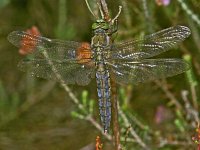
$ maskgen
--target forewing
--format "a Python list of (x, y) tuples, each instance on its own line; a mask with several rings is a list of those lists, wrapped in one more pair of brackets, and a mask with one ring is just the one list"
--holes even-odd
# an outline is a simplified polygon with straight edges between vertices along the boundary
[(120, 83), (124, 83), (126, 84), (130, 83), (137, 84), (137, 83), (149, 81), (159, 79), (168, 77), (176, 75), (181, 73), (189, 69), (190, 68), (188, 64), (188, 63), (181, 59), (146, 59), (139, 61), (123, 61), (123, 60), (115, 62), (116, 63), (109, 63), (109, 64), (111, 67), (111, 69), (115, 76), (116, 82)]
[(111, 51), (111, 55), (110, 55), (112, 59), (123, 59), (132, 60), (143, 59), (155, 56), (166, 51), (177, 44), (178, 43), (182, 41), (190, 35), (190, 29), (187, 27), (178, 25), (178, 26), (171, 27), (152, 34), (150, 35), (148, 35), (143, 38), (138, 40), (134, 40), (125, 42), (123, 42), (120, 44), (113, 45)]
[(61, 60), (67, 60), (65, 59), (75, 60), (76, 58), (76, 51), (81, 45), (81, 43), (72, 41), (68, 41), (53, 39), (46, 38), (41, 36), (32, 35), (22, 31), (13, 31), (8, 35), (8, 39), (11, 43), (19, 48), (23, 48), (22, 47), (29, 51), (33, 54), (35, 58), (39, 58), (44, 56), (43, 55), (40, 51), (44, 50), (47, 52), (50, 59)]
[(23, 71), (27, 71), (33, 75), (39, 77), (47, 79), (52, 79), (56, 80), (60, 82), (64, 81), (67, 84), (72, 84), (76, 83), (80, 85), (85, 85), (89, 83), (92, 77), (94, 77), (94, 64), (90, 56), (90, 52), (91, 54), (90, 48), (86, 49), (88, 47), (83, 47), (81, 43), (75, 42), (70, 41), (54, 40), (39, 36), (34, 35), (21, 31), (14, 31), (8, 35), (8, 40), (14, 45), (20, 48), (24, 48), (24, 49), (29, 51), (30, 53), (27, 58), (21, 61), (17, 66)]
[(49, 62), (49, 60), (43, 59), (39, 60), (38, 58), (37, 60), (31, 59), (23, 59), (18, 65), (19, 69), (23, 71), (27, 72), (33, 76), (40, 77), (46, 79), (50, 79), (55, 80), (59, 82), (63, 82), (66, 84), (71, 84), (86, 85), (90, 82), (93, 77), (94, 79), (95, 72), (94, 67), (90, 66), (93, 64), (84, 64), (86, 65), (74, 63), (71, 61), (67, 62), (61, 61), (53, 61)]

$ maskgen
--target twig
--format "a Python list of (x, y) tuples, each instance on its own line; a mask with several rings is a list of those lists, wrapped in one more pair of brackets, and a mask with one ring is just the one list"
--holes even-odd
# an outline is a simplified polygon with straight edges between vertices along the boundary
[(109, 12), (108, 9), (107, 4), (105, 0), (97, 0), (97, 4), (99, 5), (99, 9), (101, 14), (102, 19), (103, 19), (108, 22), (109, 22), (110, 18)]
[(119, 10), (116, 16), (111, 20), (112, 24), (114, 24), (114, 23), (118, 18), (121, 13), (122, 9), (122, 6), (119, 6)]
[(53, 71), (56, 77), (60, 82), (62, 86), (69, 95), (71, 99), (72, 99), (75, 104), (77, 104), (80, 109), (83, 109), (83, 105), (79, 103), (79, 101), (72, 92), (71, 90), (66, 84), (64, 80), (60, 74), (58, 72), (52, 61), (50, 60), (48, 54), (44, 48), (43, 53), (45, 57), (48, 62), (48, 63), (51, 67), (52, 71)]
[(97, 19), (98, 18), (93, 12), (88, 2), (88, 0), (85, 0), (85, 2), (87, 6), (87, 7), (92, 15)]
[(200, 76), (200, 65), (195, 58), (193, 62), (196, 72), (197, 70), (197, 75)]
[(59, 15), (58, 16), (58, 28), (57, 26), (58, 30), (58, 33), (61, 33), (63, 30), (65, 26), (66, 20), (67, 22), (67, 18), (66, 11), (67, 13), (66, 8), (66, 0), (59, 0), (59, 7), (58, 11)]
[(148, 24), (146, 24), (148, 28), (148, 32), (151, 33), (153, 32), (153, 28), (152, 28), (150, 15), (147, 5), (147, 1), (146, 0), (142, 0), (143, 7), (145, 19), (147, 19), (144, 21)]
[(193, 120), (194, 118), (195, 122), (200, 122), (199, 117), (198, 118), (199, 114), (198, 111), (194, 108), (192, 107), (188, 99), (188, 96), (189, 92), (185, 90), (184, 90), (181, 92), (182, 98), (183, 99), (185, 104), (186, 113), (188, 116), (186, 117), (192, 120)]
[(123, 15), (124, 13), (126, 27), (130, 29), (131, 27), (132, 19), (131, 21), (132, 18), (129, 11), (127, 1), (126, 0), (122, 0), (121, 2), (123, 7), (123, 13), (124, 11)]
[(190, 88), (192, 97), (192, 101), (195, 108), (196, 109), (198, 110), (198, 105), (197, 96), (196, 89), (196, 85), (191, 85)]
[(129, 125), (126, 130), (125, 135), (125, 144), (126, 144), (128, 136), (129, 133), (131, 128), (132, 128), (131, 125)]
[(200, 42), (200, 37), (197, 26), (196, 25), (194, 22), (190, 21), (189, 17), (187, 20), (188, 20), (189, 25), (192, 32), (191, 37), (192, 35), (193, 40), (197, 47), (199, 54), (200, 52), (200, 44), (199, 40)]
[[(191, 92), (192, 100), (193, 105), (196, 110), (198, 110), (198, 104), (197, 97), (196, 88), (198, 84), (198, 82), (195, 77), (194, 74), (193, 70), (192, 68), (186, 72), (187, 79), (189, 83)], [(184, 57), (184, 61), (185, 60), (192, 66), (192, 59), (191, 55), (184, 55), (183, 59)]]
[[(134, 128), (130, 128), (130, 133), (134, 138), (137, 143), (146, 150), (150, 149), (146, 146), (146, 145), (142, 140), (133, 129)], [(130, 124), (130, 123), (128, 119), (124, 113), (123, 112), (119, 105), (118, 104), (119, 114), (123, 120), (123, 121), (128, 127)]]
[(198, 16), (193, 12), (192, 13), (192, 9), (191, 11), (185, 2), (184, 1), (184, 0), (177, 0), (180, 4), (182, 8), (193, 21), (197, 23), (200, 28), (200, 20)]
[(179, 145), (186, 146), (190, 147), (188, 146), (193, 144), (191, 143), (193, 142), (183, 141), (178, 141), (176, 140), (170, 141), (167, 139), (162, 139), (161, 141), (163, 142), (159, 143), (159, 146), (157, 146), (161, 148), (167, 145), (175, 146)]
[(166, 95), (171, 101), (171, 103), (175, 105), (179, 110), (182, 110), (183, 109), (181, 105), (176, 98), (171, 92), (168, 88), (167, 84), (165, 83), (163, 83), (159, 80), (153, 81), (157, 84), (156, 85), (160, 87)]

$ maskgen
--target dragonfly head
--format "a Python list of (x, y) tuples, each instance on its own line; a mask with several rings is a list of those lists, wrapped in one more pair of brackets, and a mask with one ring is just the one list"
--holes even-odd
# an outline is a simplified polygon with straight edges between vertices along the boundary
[(94, 24), (93, 22), (92, 29), (95, 30), (99, 29), (108, 30), (109, 28), (109, 23), (108, 23), (104, 20), (102, 19), (97, 20)]
[(109, 45), (110, 39), (109, 35), (107, 34), (109, 34), (110, 24), (104, 20), (103, 19), (99, 19), (101, 20), (97, 20), (94, 24), (93, 22), (92, 28), (94, 35), (92, 39), (92, 42), (91, 42), (93, 46), (97, 46), (102, 45), (106, 46)]

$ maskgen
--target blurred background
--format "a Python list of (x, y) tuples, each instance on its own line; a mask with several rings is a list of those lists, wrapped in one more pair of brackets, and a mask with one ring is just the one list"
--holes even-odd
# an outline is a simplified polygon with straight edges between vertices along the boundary
[[(34, 26), (39, 31), (42, 36), (55, 39), (56, 38), (66, 40), (90, 42), (92, 35), (91, 25), (95, 18), (91, 15), (84, 0), (0, 0), (0, 49), (1, 53), (0, 58), (0, 149), (5, 150), (65, 150), (91, 150), (95, 149), (95, 141), (97, 135), (101, 136), (103, 146), (103, 150), (112, 149), (112, 142), (105, 137), (101, 133), (91, 121), (87, 121), (87, 115), (90, 114), (96, 123), (100, 123), (98, 112), (97, 100), (96, 83), (94, 79), (88, 86), (69, 85), (73, 95), (75, 95), (84, 109), (80, 109), (76, 103), (69, 97), (69, 93), (65, 91), (59, 83), (34, 77), (18, 70), (17, 65), (20, 60), (25, 57), (19, 53), (19, 49), (10, 44), (7, 39), (7, 35), (14, 30), (21, 30), (26, 31)], [(142, 141), (149, 149), (177, 150), (190, 149), (197, 149), (200, 135), (198, 125), (200, 92), (199, 91), (200, 61), (200, 4), (199, 0), (192, 0), (188, 1), (184, 0), (149, 0), (110, 0), (106, 2), (112, 17), (117, 14), (119, 5), (123, 6), (122, 12), (119, 18), (119, 28), (116, 42), (122, 40), (138, 38), (144, 35), (158, 31), (178, 24), (188, 26), (192, 32), (191, 36), (179, 45), (167, 52), (158, 56), (168, 58), (182, 58), (191, 63), (191, 70), (182, 74), (162, 80), (136, 85), (119, 85), (119, 100), (121, 108), (130, 123), (128, 126), (120, 117), (121, 136), (130, 140), (130, 142), (122, 142), (123, 146), (128, 149), (144, 149), (141, 143), (134, 142), (135, 138), (127, 131), (130, 124)], [(96, 0), (88, 0), (93, 12), (97, 11)], [(91, 110), (86, 113), (82, 110)]]

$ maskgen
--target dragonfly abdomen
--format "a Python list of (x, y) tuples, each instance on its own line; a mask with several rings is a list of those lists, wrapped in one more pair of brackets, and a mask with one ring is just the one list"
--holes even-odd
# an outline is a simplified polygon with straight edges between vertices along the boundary
[(97, 71), (96, 74), (97, 89), (99, 102), (99, 108), (101, 120), (102, 123), (104, 128), (104, 132), (108, 132), (107, 131), (110, 125), (111, 117), (111, 111), (110, 92), (110, 77), (109, 72), (106, 68), (102, 68), (101, 67), (102, 71)]

